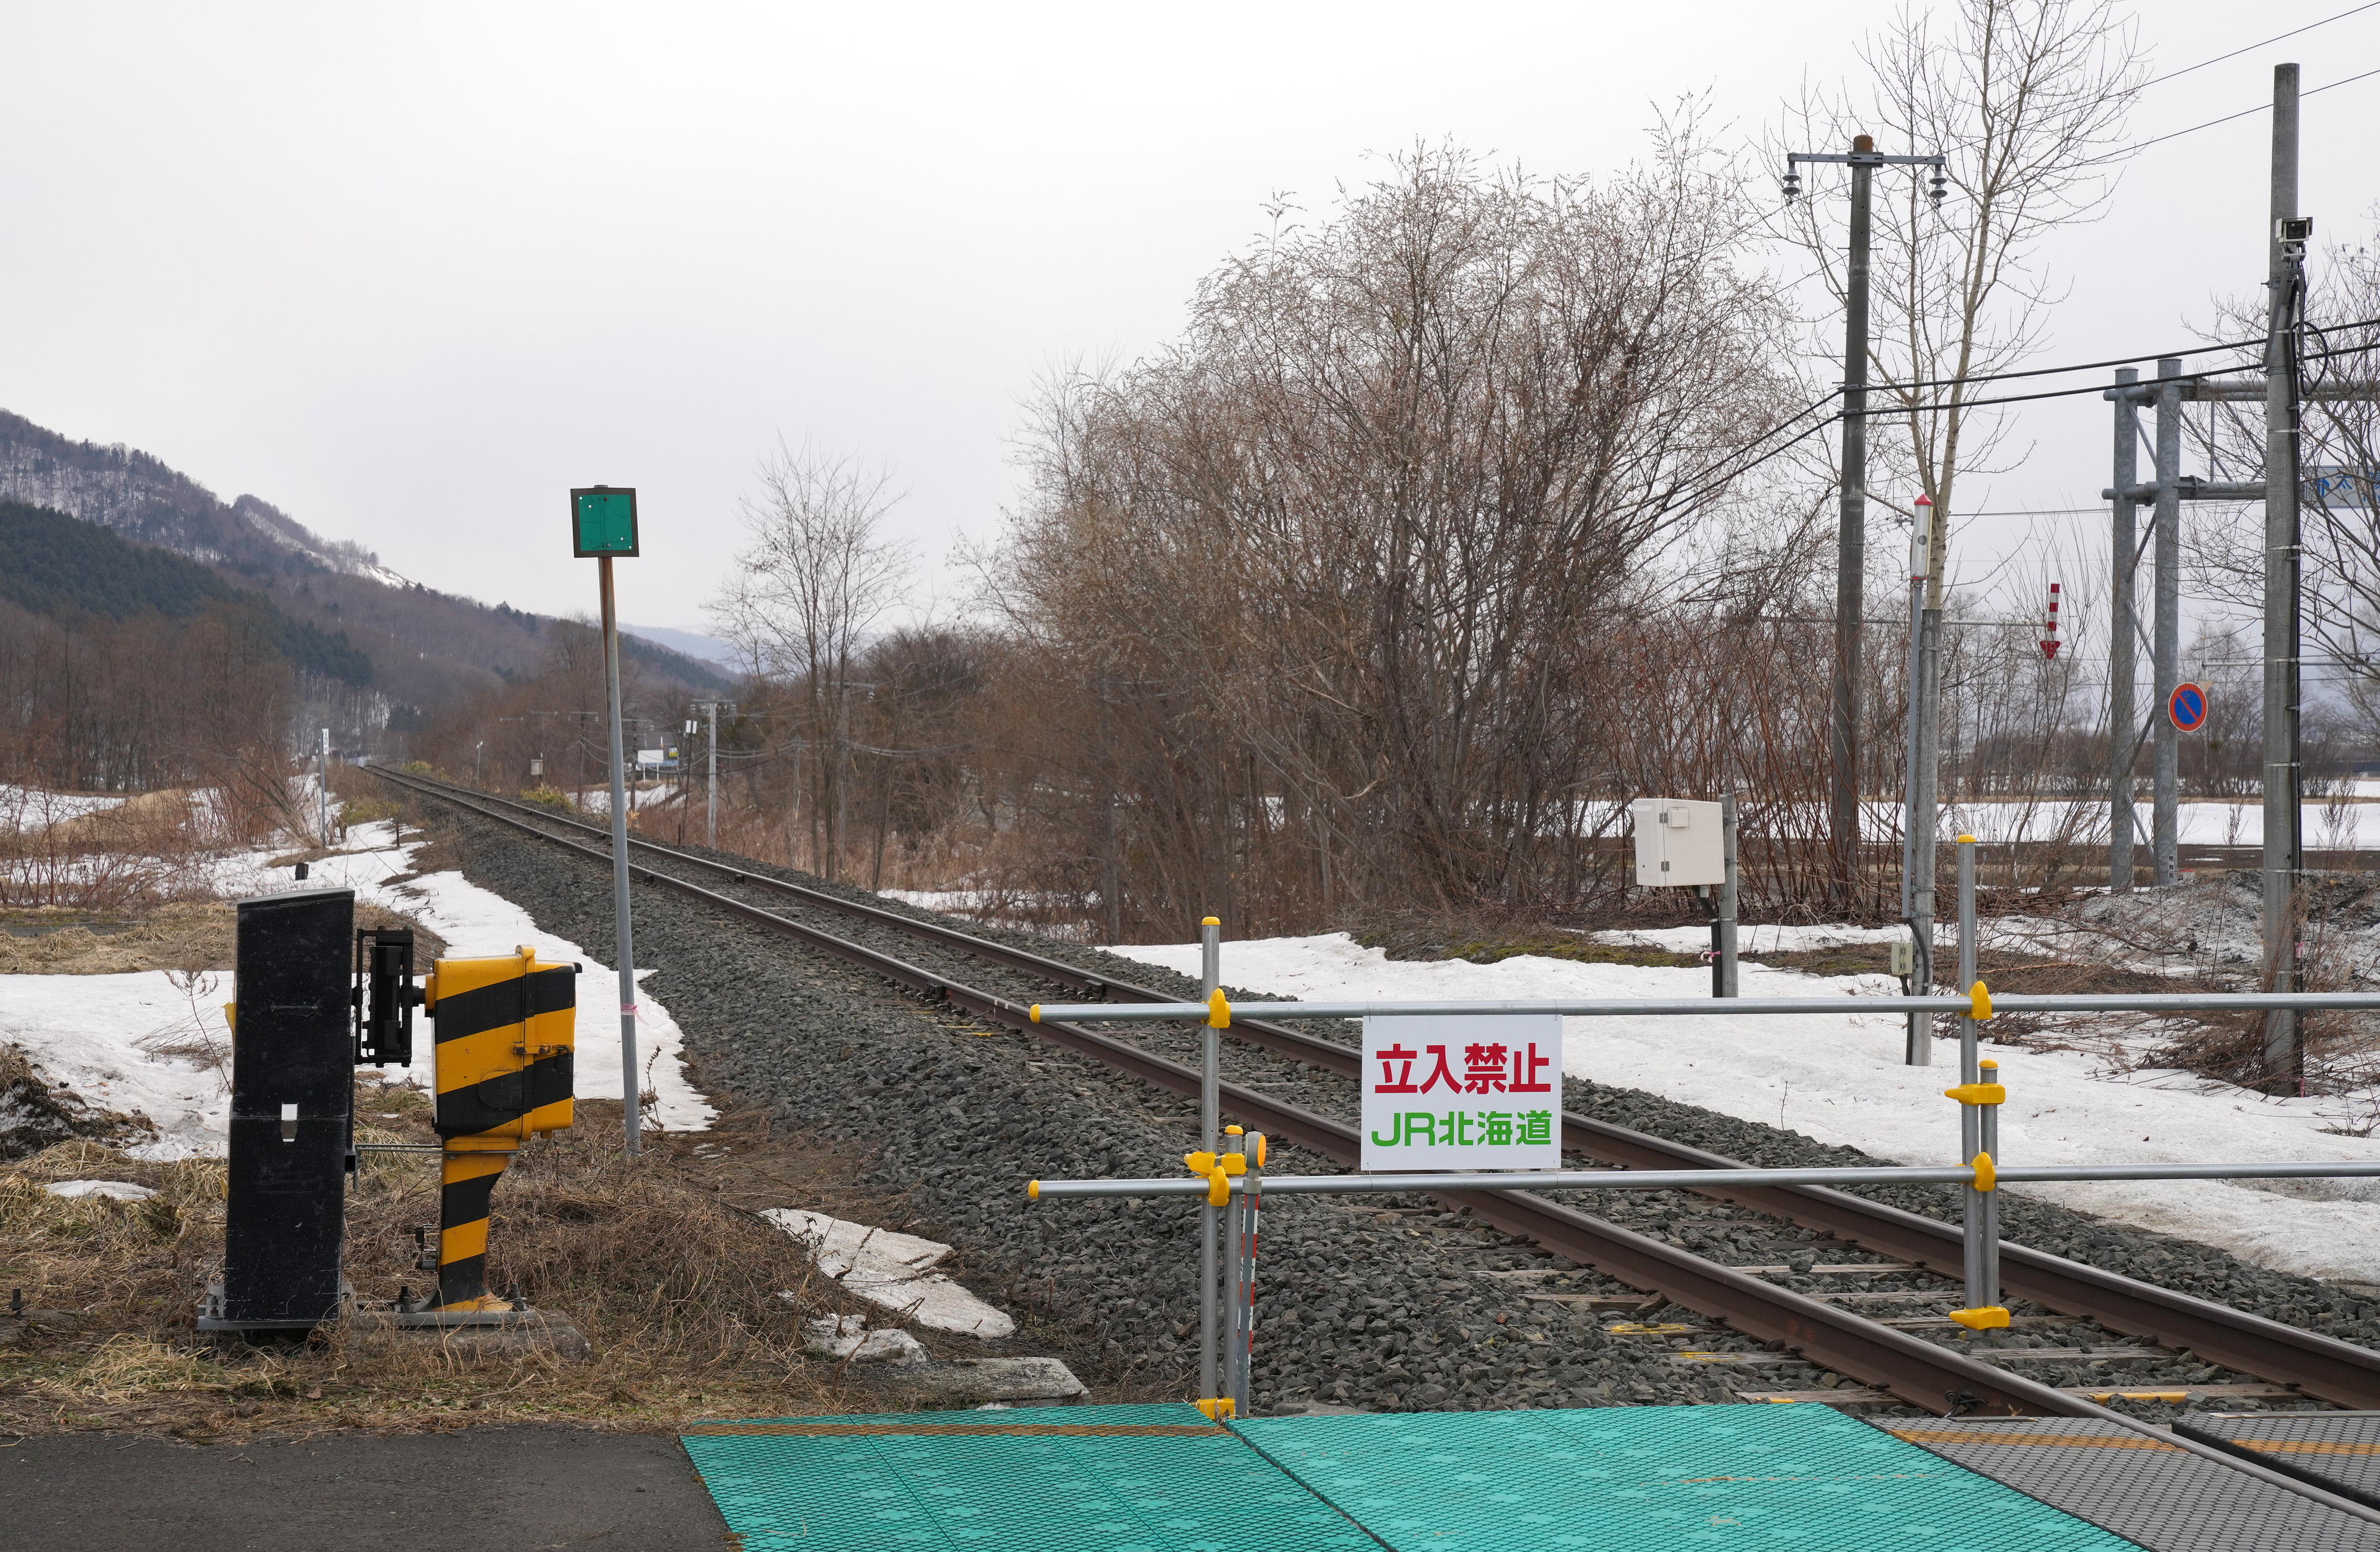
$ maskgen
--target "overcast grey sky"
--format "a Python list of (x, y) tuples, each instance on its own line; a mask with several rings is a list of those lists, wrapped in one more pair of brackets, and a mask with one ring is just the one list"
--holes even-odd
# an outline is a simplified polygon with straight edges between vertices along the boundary
[[(591, 608), (592, 568), (568, 559), (565, 490), (599, 480), (640, 489), (646, 552), (623, 574), (625, 618), (701, 629), (757, 455), (780, 434), (888, 463), (909, 492), (899, 525), (937, 563), (957, 535), (990, 532), (1013, 479), (1007, 448), (1035, 373), (1073, 357), (1140, 354), (1174, 332), (1195, 280), (1251, 236), (1276, 189), (1319, 214), (1376, 152), (1441, 136), (1547, 172), (1601, 174), (1641, 155), (1657, 107), (1702, 91), (1748, 140), (1803, 79), (1840, 79), (1885, 5), (1397, 3), (1123, 6), (34, 5), (8, 6), (0, 237), (0, 404), (71, 436), (141, 446), (229, 497), (249, 491), (435, 587), (552, 612)], [(2072, 279), (2048, 358), (2081, 359), (2184, 343), (2213, 296), (2261, 282), (2266, 126), (2261, 115), (2149, 149), (2131, 166), (2108, 220), (2063, 238), (2051, 260)], [(2142, 139), (2266, 100), (2275, 60), (2303, 59), (2309, 89), (2380, 66), (2380, 8), (2150, 91), (2134, 121)], [(2325, 236), (2368, 225), (2380, 182), (2370, 156), (2380, 77), (2308, 102), (2304, 197)], [(2107, 406), (2087, 398), (2025, 415), (2032, 459), (1985, 494), (1995, 510), (2084, 505), (2106, 481)], [(2240, 6), (2162, 0), (2143, 18), (2158, 67), (2171, 69), (2347, 8), (2352, 0)], [(2008, 550), (2022, 526), (1980, 524), (1966, 559)]]

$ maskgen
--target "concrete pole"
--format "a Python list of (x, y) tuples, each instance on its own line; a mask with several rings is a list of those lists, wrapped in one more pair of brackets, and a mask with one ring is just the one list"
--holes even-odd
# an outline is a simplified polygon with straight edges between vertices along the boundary
[[(1835, 655), (1831, 683), (1829, 843), (1838, 904), (1852, 907), (1859, 888), (1859, 660), (1863, 636), (1866, 448), (1864, 415), (1869, 317), (1872, 164), (1855, 159), (1851, 164), (1851, 199), (1847, 280)], [(1872, 157), (1874, 139), (1861, 134), (1852, 147), (1854, 158)]]
[[(1920, 996), (1925, 992), (1931, 932), (1930, 875), (1921, 901), (1921, 855), (1930, 863), (1933, 831), (1926, 815), (1925, 752), (1928, 748), (1926, 708), (1925, 641), (1926, 591), (1932, 574), (1932, 503), (1921, 495), (1912, 517), (1910, 605), (1911, 630), (1908, 650), (1908, 717), (1901, 906), (1902, 918), (1912, 930), (1912, 958), (1910, 989)], [(1919, 1066), (1931, 1064), (1930, 1017), (1912, 1012), (1907, 1019), (1904, 1064)]]
[(318, 825), (322, 839), (321, 843), (326, 850), (332, 846), (333, 841), (330, 825), (327, 776), (330, 749), (330, 729), (321, 728), (318, 757)]
[(2180, 581), (2180, 490), (2181, 446), (2180, 358), (2165, 358), (2157, 361), (2155, 458), (2156, 492), (2155, 511), (2155, 563), (2152, 645), (2155, 690), (2149, 714), (2153, 746), (2153, 879), (2159, 887), (2178, 882), (2178, 800), (2177, 731), (2166, 711), (2179, 681)]
[[(1220, 1208), (1202, 1206), (1198, 1301), (1200, 1329), (1200, 1400), (1219, 1398), (1218, 1260)], [(1219, 1152), (1220, 1130), (1219, 1030), (1202, 1024), (1201, 1148), (1211, 1154)], [(1209, 915), (1201, 925), (1202, 966), (1201, 1001), (1209, 1001), (1220, 986), (1220, 919)]]
[[(2298, 990), (2296, 883), (2301, 865), (2297, 740), (2298, 467), (2295, 357), (2288, 333), (2292, 309), (2293, 267), (2282, 249), (2279, 223), (2298, 216), (2299, 66), (2291, 62), (2275, 67), (2268, 245), (2265, 566), (2264, 596), (2264, 791), (2263, 925), (2265, 980), (2273, 991)], [(2264, 1063), (2269, 1079), (2295, 1090), (2302, 1085), (2301, 1051), (2294, 1015), (2284, 1009), (2267, 1013)]]
[(630, 899), (620, 665), (612, 556), (599, 556), (601, 613), (609, 715), (609, 763), (617, 965), (625, 1149), (630, 1158), (638, 1154), (640, 1144), (639, 1082), (637, 1057), (636, 994)]
[[(1947, 576), (1948, 515), (1944, 504), (1935, 502), (1929, 511), (1928, 568), (1918, 635), (1921, 704), (1916, 737), (1915, 876), (1912, 891), (1912, 924), (1915, 955), (1912, 982), (1922, 993), (1934, 986), (1937, 861), (1938, 846), (1941, 646)], [(1912, 1065), (1931, 1064), (1931, 1018), (1926, 1016), (1917, 1029), (1920, 1049)]]
[(2128, 493), (2138, 481), (2139, 401), (2126, 386), (2139, 382), (2137, 369), (2119, 369), (2114, 401), (2112, 563), (2112, 594), (2108, 690), (2110, 849), (2110, 888), (2118, 893), (2131, 891), (2133, 879), (2132, 852), (2135, 834), (2132, 769), (2138, 715), (2135, 699), (2137, 504)]
[(708, 724), (706, 757), (707, 775), (707, 813), (706, 845), (710, 849), (716, 851), (717, 772), (716, 747), (718, 703), (714, 700), (707, 704)]

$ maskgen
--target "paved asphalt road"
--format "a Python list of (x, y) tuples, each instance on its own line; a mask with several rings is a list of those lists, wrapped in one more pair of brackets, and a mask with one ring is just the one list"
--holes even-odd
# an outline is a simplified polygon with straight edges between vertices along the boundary
[(18, 1552), (515, 1552), (587, 1546), (613, 1552), (721, 1552), (728, 1544), (725, 1525), (674, 1437), (540, 1427), (495, 1427), (434, 1435), (338, 1435), (300, 1441), (195, 1447), (166, 1439), (91, 1434), (26, 1437), (0, 1449), (0, 1546)]

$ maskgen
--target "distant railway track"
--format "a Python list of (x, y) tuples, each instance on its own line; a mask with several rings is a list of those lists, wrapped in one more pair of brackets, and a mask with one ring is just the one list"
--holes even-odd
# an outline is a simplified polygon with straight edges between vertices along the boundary
[[(1436, 1198), (1558, 1255), (1932, 1413), (2123, 1418), (2083, 1396), (2037, 1382), (1864, 1316), (1531, 1194), (1444, 1192)], [(1035, 1023), (1025, 1004), (696, 882), (683, 872), (868, 923), (1095, 998), (1122, 1001), (1176, 1002), (1179, 995), (1133, 984), (973, 934), (633, 836), (630, 851), (674, 866), (675, 873), (631, 861), (631, 876), (861, 967), (921, 997), (940, 998), (982, 1020), (1060, 1047), (1177, 1096), (1196, 1097), (1200, 1075), (1192, 1068), (1077, 1024)], [(2344, 1408), (2380, 1409), (2380, 1352), (2060, 1257), (2010, 1244), (2002, 1251), (2003, 1287), (2010, 1296)], [(1963, 1263), (1959, 1231), (1949, 1225), (1828, 1187), (1732, 1187), (1718, 1173), (1701, 1194), (1804, 1228), (1914, 1270), (1956, 1279)], [(540, 807), (376, 767), (372, 773), (419, 796), (467, 810), (609, 867), (609, 831)], [(1252, 1088), (1225, 1083), (1221, 1102), (1232, 1119), (1352, 1169), (1360, 1152), (1355, 1129)], [(1626, 1168), (1722, 1170), (1743, 1168), (1737, 1160), (1571, 1112), (1562, 1117), (1565, 1148)], [(1279, 1025), (1237, 1019), (1226, 1034), (1272, 1054), (1353, 1080), (1359, 1074), (1355, 1049)]]

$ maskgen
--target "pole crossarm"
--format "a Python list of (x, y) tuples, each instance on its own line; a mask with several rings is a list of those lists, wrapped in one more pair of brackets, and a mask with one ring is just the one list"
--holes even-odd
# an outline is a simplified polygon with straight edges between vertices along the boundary
[[(2179, 500), (2187, 501), (2263, 501), (2267, 493), (2266, 482), (2221, 482), (2204, 479), (2194, 476), (2183, 476), (2175, 484)], [(2145, 503), (2153, 502), (2159, 493), (2159, 486), (2153, 481), (2133, 484), (2120, 490), (2114, 487), (2103, 488), (2100, 499), (2111, 501), (2121, 499)]]
[(1925, 155), (1894, 155), (1870, 152), (1791, 152), (1786, 157), (1789, 169), (1799, 164), (1821, 164), (1872, 167), (1889, 165), (1920, 165), (1941, 169), (1947, 167), (1947, 158), (1939, 153)]
[[(1555, 1014), (1567, 1017), (1806, 1015), (1946, 1013), (1985, 1017), (2010, 1013), (2232, 1011), (2380, 1011), (2380, 993), (2252, 992), (2236, 994), (2148, 994), (1993, 995), (1980, 1007), (1973, 996), (1734, 999), (1718, 1007), (1710, 999), (1460, 1001), (1246, 1002), (1224, 1005), (1230, 1017), (1265, 1020), (1366, 1017)], [(1206, 1002), (1135, 1004), (1036, 1004), (1030, 1011), (1035, 1023), (1207, 1021), (1212, 1010)]]
[[(1716, 1182), (1745, 1186), (1815, 1186), (1977, 1183), (1978, 1171), (1971, 1165), (1672, 1170), (1626, 1170), (1390, 1173), (1263, 1177), (1263, 1193), (1313, 1194), (1463, 1191), (1638, 1190), (1707, 1189)], [(1996, 1182), (2108, 1181), (2380, 1178), (2380, 1160), (2347, 1160), (1998, 1166), (1992, 1171)], [(1211, 1184), (1205, 1176), (1042, 1180), (1028, 1182), (1028, 1197), (1033, 1201), (1124, 1196), (1208, 1196)], [(1232, 1192), (1245, 1189), (1245, 1177), (1226, 1177)]]

